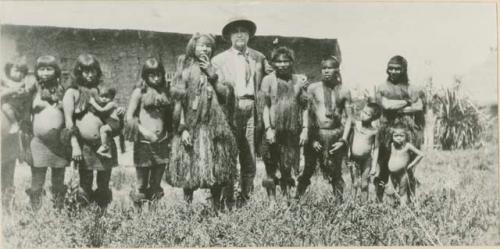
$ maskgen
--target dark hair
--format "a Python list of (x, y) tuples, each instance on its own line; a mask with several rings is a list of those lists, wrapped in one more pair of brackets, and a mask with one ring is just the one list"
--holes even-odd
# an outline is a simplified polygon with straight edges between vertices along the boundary
[(402, 129), (406, 131), (408, 131), (408, 128), (406, 124), (402, 122), (397, 122), (390, 127), (393, 129)]
[(207, 39), (208, 40), (208, 44), (212, 49), (212, 56), (215, 49), (215, 39), (213, 35), (209, 34), (205, 34), (195, 33), (190, 39), (186, 47), (186, 57), (191, 58), (195, 58), (195, 54), (196, 44), (202, 37)]
[(27, 65), (26, 62), (22, 61), (24, 62), (7, 62), (4, 67), (4, 71), (6, 76), (10, 77), (10, 72), (13, 67), (16, 67), (22, 74), (27, 75), (29, 70)]
[(141, 71), (141, 77), (147, 85), (148, 83), (148, 75), (152, 73), (156, 73), (160, 74), (162, 78), (161, 83), (164, 86), (166, 86), (165, 74), (165, 70), (162, 63), (158, 59), (154, 58), (148, 58), (144, 63), (144, 64)]
[(334, 67), (338, 68), (339, 66), (340, 68), (340, 61), (336, 56), (332, 55), (328, 55), (328, 56), (323, 57), (321, 61), (321, 65), (322, 64), (328, 61), (332, 61), (334, 63)]
[(369, 102), (371, 103), (367, 103), (366, 106), (367, 107), (373, 110), (373, 112), (372, 119), (375, 120), (379, 118), (380, 118), (381, 114), (381, 106), (376, 103), (375, 103)]
[(112, 87), (107, 87), (103, 86), (105, 87), (101, 87), (100, 91), (100, 95), (103, 96), (108, 97), (112, 99), (116, 96), (116, 89)]
[(102, 76), (102, 71), (99, 63), (97, 59), (93, 55), (89, 54), (82, 54), (77, 57), (76, 63), (73, 70), (73, 75), (75, 78), (77, 86), (81, 84), (83, 80), (83, 76), (82, 75), (83, 71), (95, 70), (97, 74), (96, 77), (96, 82), (94, 82), (94, 86), (97, 86), (100, 82), (100, 80)]
[(38, 73), (38, 69), (42, 67), (51, 67), (55, 70), (54, 79), (59, 79), (61, 75), (61, 71), (59, 66), (55, 57), (51, 55), (44, 55), (39, 57), (38, 57), (35, 63), (35, 76), (38, 82), (40, 79)]
[(272, 53), (271, 54), (271, 61), (272, 61), (276, 60), (278, 56), (283, 55), (284, 55), (289, 58), (292, 62), (295, 61), (295, 55), (294, 51), (290, 48), (285, 46), (283, 46), (273, 49)]
[[(400, 55), (395, 55), (397, 56), (394, 56), (389, 60), (388, 65), (391, 64), (396, 64), (401, 65), (402, 69), (402, 72), (401, 81), (399, 82), (408, 83), (409, 79), (408, 78), (407, 69), (408, 65), (407, 61), (404, 57)], [(389, 70), (387, 66), (386, 73), (389, 74)], [(389, 77), (386, 79), (389, 80)]]

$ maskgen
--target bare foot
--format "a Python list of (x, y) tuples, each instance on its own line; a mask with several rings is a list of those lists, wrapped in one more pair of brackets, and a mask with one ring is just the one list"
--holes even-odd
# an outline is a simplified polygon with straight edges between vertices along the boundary
[(13, 123), (12, 122), (11, 127), (9, 131), (9, 134), (14, 134), (19, 132), (20, 128), (17, 122)]
[(111, 152), (108, 146), (102, 145), (98, 148), (97, 153), (98, 154), (104, 157), (108, 158), (112, 158)]

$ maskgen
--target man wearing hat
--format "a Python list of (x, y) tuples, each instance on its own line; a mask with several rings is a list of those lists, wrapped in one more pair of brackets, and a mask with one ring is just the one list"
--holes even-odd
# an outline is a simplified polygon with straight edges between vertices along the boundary
[[(256, 29), (255, 23), (246, 19), (234, 19), (224, 26), (222, 33), (224, 39), (231, 42), (231, 47), (213, 58), (212, 62), (219, 72), (219, 81), (231, 84), (234, 89), (236, 98), (236, 107), (234, 117), (234, 123), (239, 152), (239, 156), (241, 181), (241, 198), (243, 202), (248, 199), (253, 188), (253, 182), (256, 172), (254, 148), (255, 106), (255, 98), (257, 89), (259, 89), (261, 81), (264, 75), (265, 56), (261, 53), (253, 49), (248, 47), (248, 40), (255, 35)], [(225, 195), (226, 200), (231, 207), (234, 200), (233, 194), (235, 190), (230, 187), (226, 190)]]

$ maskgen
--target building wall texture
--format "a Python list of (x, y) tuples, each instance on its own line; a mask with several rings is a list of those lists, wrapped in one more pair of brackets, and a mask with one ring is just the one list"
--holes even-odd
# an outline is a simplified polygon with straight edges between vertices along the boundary
[[(104, 75), (104, 83), (114, 85), (118, 90), (118, 102), (125, 105), (128, 97), (139, 78), (141, 65), (145, 59), (152, 56), (161, 58), (168, 74), (173, 74), (175, 70), (176, 57), (184, 53), (186, 45), (191, 35), (186, 34), (131, 30), (97, 30), (49, 27), (10, 25), (1, 25), (1, 47), (0, 56), (3, 63), (15, 56), (25, 56), (32, 71), (34, 62), (38, 56), (49, 54), (56, 56), (60, 61), (63, 72), (63, 83), (67, 85), (70, 77), (71, 71), (77, 56), (82, 53), (92, 53), (100, 60)], [(265, 36), (258, 36), (251, 39), (249, 46), (256, 49), (269, 56), (274, 46), (273, 41), (278, 38), (278, 45), (287, 45), (296, 51), (296, 61), (295, 66), (296, 72), (306, 74), (311, 81), (318, 80), (320, 75), (320, 63), (322, 56), (333, 55), (340, 57), (340, 50), (336, 39), (315, 39), (295, 37)], [(215, 55), (231, 46), (219, 36), (216, 36), (217, 46)]]

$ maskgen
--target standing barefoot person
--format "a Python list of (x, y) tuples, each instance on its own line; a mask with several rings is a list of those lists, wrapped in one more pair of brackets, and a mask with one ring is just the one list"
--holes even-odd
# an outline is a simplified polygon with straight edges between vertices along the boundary
[[(0, 95), (2, 102), (1, 122), (2, 128), (1, 137), (1, 183), (2, 203), (5, 210), (9, 211), (10, 205), (14, 197), (14, 177), (16, 158), (19, 158), (21, 162), (25, 161), (32, 166), (31, 153), (28, 148), (32, 137), (31, 116), (31, 104), (36, 89), (34, 80), (26, 78), (28, 72), (28, 68), (24, 59), (19, 59), (12, 62), (7, 62), (4, 68), (4, 77), (1, 78)], [(19, 134), (16, 132), (20, 130)]]
[[(380, 135), (381, 142), (379, 152), (379, 169), (376, 173), (374, 182), (376, 189), (377, 197), (378, 201), (382, 201), (384, 193), (385, 186), (388, 182), (389, 174), (388, 165), (390, 153), (390, 145), (392, 138), (391, 127), (397, 123), (401, 123), (405, 125), (409, 135), (408, 141), (419, 149), (423, 141), (423, 132), (425, 124), (425, 120), (423, 117), (423, 93), (409, 82), (407, 71), (408, 67), (408, 63), (404, 57), (397, 55), (389, 60), (386, 71), (388, 76), (386, 81), (381, 84), (376, 86), (375, 93), (375, 100), (382, 108), (382, 116), (380, 119), (380, 124), (381, 128)], [(409, 182), (409, 189), (415, 196), (416, 186), (416, 180), (414, 176), (414, 169), (410, 169), (407, 173)]]
[(37, 91), (33, 103), (33, 127), (34, 137), (31, 142), (31, 148), (33, 159), (31, 187), (25, 191), (29, 195), (32, 208), (35, 210), (39, 209), (41, 205), (41, 198), (45, 181), (47, 169), (51, 167), (51, 190), (55, 206), (59, 208), (63, 207), (66, 190), (64, 183), (65, 167), (69, 166), (70, 158), (70, 150), (61, 141), (60, 133), (64, 128), (64, 116), (62, 108), (62, 103), (64, 90), (60, 83), (60, 78), (61, 72), (55, 57), (48, 55), (39, 57), (36, 61), (35, 70), (35, 74), (37, 81)]
[[(99, 91), (98, 86), (101, 81), (102, 71), (99, 63), (93, 55), (87, 54), (83, 54), (78, 57), (73, 72), (74, 80), (72, 85), (66, 92), (64, 96), (63, 103), (67, 134), (65, 141), (71, 144), (72, 152), (72, 158), (78, 168), (80, 181), (79, 196), (80, 201), (84, 206), (94, 200), (101, 208), (105, 208), (112, 201), (112, 194), (109, 184), (112, 168), (118, 165), (116, 145), (113, 140), (109, 141), (109, 149), (111, 154), (111, 158), (109, 158), (98, 155), (97, 150), (101, 145), (100, 132), (100, 128), (104, 123), (96, 114), (90, 111), (91, 107), (90, 101), (92, 98), (97, 99)], [(97, 171), (97, 189), (93, 192), (94, 171)]]
[[(295, 186), (295, 181), (293, 177), (293, 173), (298, 174), (300, 161), (300, 148), (307, 140), (308, 113), (307, 106), (307, 80), (305, 76), (293, 73), (293, 64), (295, 60), (294, 51), (286, 47), (280, 47), (273, 50), (271, 57), (271, 63), (274, 68), (274, 72), (264, 77), (261, 88), (263, 94), (266, 102), (263, 113), (263, 121), (265, 125), (266, 133), (266, 140), (263, 146), (263, 155), (267, 176), (262, 183), (269, 195), (275, 197), (275, 192), (276, 184), (279, 184), (284, 195), (288, 197), (289, 191), (291, 187)], [(279, 179), (276, 174), (279, 169), (281, 177)]]
[[(318, 161), (325, 177), (329, 181), (332, 186), (337, 203), (342, 203), (344, 183), (342, 176), (342, 163), (347, 147), (347, 141), (349, 130), (351, 123), (351, 100), (350, 91), (345, 88), (342, 84), (340, 72), (339, 68), (340, 64), (336, 57), (332, 56), (322, 60), (321, 65), (322, 81), (310, 85), (308, 89), (308, 94), (310, 99), (309, 116), (310, 120), (309, 125), (309, 140), (304, 148), (305, 166), (304, 171), (298, 180), (297, 197), (302, 196), (310, 183), (310, 179), (315, 171)], [(347, 116), (346, 122), (342, 124), (342, 117)]]
[(234, 109), (232, 87), (219, 81), (215, 69), (210, 62), (216, 39), (210, 35), (196, 33), (189, 41), (186, 50), (186, 55), (179, 57), (175, 84), (172, 91), (176, 101), (175, 109), (178, 133), (174, 137), (172, 143), (172, 151), (167, 178), (174, 187), (183, 187), (188, 203), (192, 200), (193, 191), (198, 188), (210, 188), (214, 207), (217, 211), (221, 200), (221, 191), (223, 186), (231, 183), (235, 180), (237, 167), (237, 147), (235, 138), (230, 126), (228, 113)]
[(161, 184), (161, 180), (168, 162), (169, 148), (169, 132), (171, 128), (171, 120), (172, 106), (169, 94), (169, 87), (165, 79), (165, 71), (161, 62), (154, 58), (150, 58), (145, 61), (141, 74), (142, 80), (138, 86), (133, 90), (126, 113), (125, 121), (125, 138), (130, 141), (134, 142), (134, 151), (133, 158), (136, 169), (136, 175), (138, 188), (130, 193), (130, 197), (138, 208), (145, 202), (160, 199), (164, 194)]

